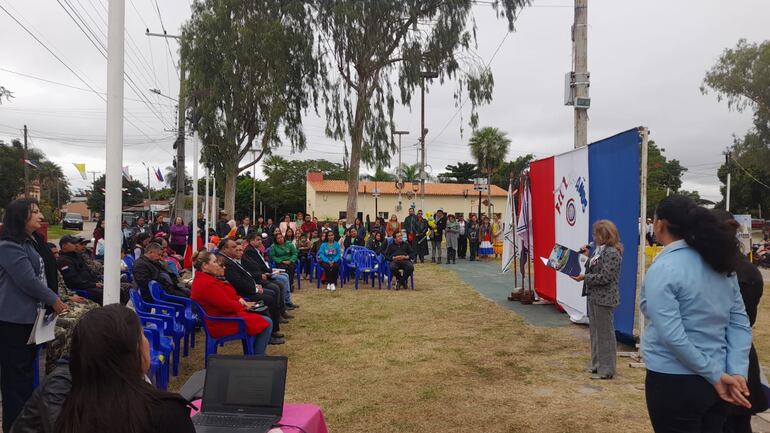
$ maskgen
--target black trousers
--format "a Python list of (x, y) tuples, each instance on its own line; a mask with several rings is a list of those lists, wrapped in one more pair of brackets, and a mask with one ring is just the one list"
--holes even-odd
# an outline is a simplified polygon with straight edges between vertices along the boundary
[(273, 332), (280, 332), (280, 322), (282, 309), (281, 304), (281, 299), (280, 290), (277, 292), (265, 286), (262, 286), (264, 291), (263, 293), (250, 295), (246, 300), (251, 301), (263, 301), (268, 308), (267, 312), (265, 312), (270, 314), (261, 313), (269, 316), (273, 322)]
[(397, 280), (401, 285), (407, 285), (409, 277), (413, 274), (414, 270), (413, 264), (408, 260), (394, 260), (389, 263), (390, 270), (392, 274)]
[(416, 235), (413, 240), (412, 249), (415, 255), (415, 257), (419, 259), (421, 263), (424, 262), (424, 258), (428, 253), (428, 242), (425, 238), (425, 235)]
[(462, 259), (465, 259), (468, 247), (468, 240), (466, 235), (459, 235), (458, 237), (458, 241), (457, 256)]
[(327, 284), (336, 284), (337, 279), (339, 270), (339, 266), (338, 263), (333, 263), (321, 262), (320, 266), (321, 266), (324, 271)]
[(18, 324), (0, 321), (0, 393), (2, 393), (2, 427), (3, 433), (8, 433), (14, 421), (21, 412), (22, 408), (33, 392), (34, 372), (33, 367), (35, 356), (36, 346), (26, 344), (32, 330), (33, 324)]
[(295, 291), (294, 290), (294, 280), (296, 277), (296, 263), (291, 263), (287, 265), (282, 263), (277, 263), (275, 267), (286, 270), (287, 276), (289, 277), (290, 287), (291, 292)]
[(713, 386), (703, 377), (696, 375), (680, 375), (660, 373), (648, 370), (645, 382), (645, 392), (648, 411), (653, 428), (656, 433), (721, 433), (726, 419), (727, 404), (721, 400)]
[(477, 254), (478, 254), (479, 242), (477, 241), (470, 241), (470, 256), (469, 260), (473, 261), (476, 260)]

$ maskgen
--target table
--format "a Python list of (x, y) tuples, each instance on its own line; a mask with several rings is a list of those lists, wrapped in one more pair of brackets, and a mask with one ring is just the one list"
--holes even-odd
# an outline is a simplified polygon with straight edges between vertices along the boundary
[[(307, 433), (329, 433), (320, 407), (312, 404), (294, 403), (284, 404), (283, 411), (283, 416), (278, 423), (286, 426), (270, 430), (270, 433), (276, 433), (280, 432), (287, 433), (302, 433), (300, 429), (287, 426), (297, 426), (302, 428)], [(201, 400), (196, 400), (192, 402), (196, 407), (200, 407)], [(199, 410), (191, 410), (190, 417), (196, 414)]]

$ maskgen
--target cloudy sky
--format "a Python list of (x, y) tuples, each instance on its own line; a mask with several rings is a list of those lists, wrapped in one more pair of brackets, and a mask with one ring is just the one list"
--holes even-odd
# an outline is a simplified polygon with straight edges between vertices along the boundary
[[(721, 153), (731, 142), (733, 134), (742, 135), (751, 125), (751, 115), (731, 112), (712, 95), (703, 96), (699, 90), (704, 74), (725, 48), (734, 46), (741, 37), (755, 42), (770, 39), (770, 2), (765, 0), (721, 1), (714, 0), (644, 1), (590, 0), (589, 5), (589, 69), (591, 73), (589, 141), (594, 141), (643, 124), (651, 129), (651, 138), (689, 169), (683, 186), (711, 199), (720, 199), (716, 169), (723, 159)], [(88, 170), (104, 171), (105, 102), (86, 87), (103, 92), (106, 86), (106, 61), (97, 47), (106, 43), (106, 0), (0, 0), (0, 56), (0, 83), (13, 91), (15, 98), (0, 105), (0, 139), (20, 138), (23, 125), (29, 126), (31, 143), (63, 168), (75, 188), (87, 187), (90, 182), (81, 179), (72, 162), (86, 163)], [(537, 0), (520, 14), (514, 33), (508, 34), (504, 21), (496, 21), (489, 5), (478, 4), (475, 10), (479, 27), (478, 55), (491, 65), (495, 76), (494, 102), (480, 109), (481, 125), (500, 127), (513, 139), (510, 159), (530, 152), (542, 157), (572, 149), (572, 108), (563, 106), (564, 74), (571, 69), (570, 27), (573, 19), (572, 3), (566, 0)], [(175, 98), (178, 92), (177, 41), (144, 36), (145, 29), (175, 34), (190, 14), (189, 0), (130, 0), (126, 2), (126, 69), (137, 89), (127, 88), (124, 162), (136, 178), (147, 179), (143, 164), (161, 168), (170, 165), (176, 115), (173, 101), (149, 92), (151, 87)], [(471, 160), (467, 149), (469, 113), (467, 107), (458, 110), (452, 97), (453, 83), (433, 84), (426, 99), (428, 158), (433, 174), (440, 173), (447, 164)], [(293, 158), (324, 158), (340, 162), (343, 154), (342, 144), (323, 137), (323, 119), (311, 115), (305, 122), (310, 148), (301, 154), (277, 153)], [(403, 139), (403, 162), (416, 162), (419, 121), (419, 95), (412, 110), (401, 107), (396, 114), (397, 127), (412, 132)], [(91, 43), (66, 12), (89, 23), (94, 39)], [(14, 20), (22, 23), (45, 47)]]

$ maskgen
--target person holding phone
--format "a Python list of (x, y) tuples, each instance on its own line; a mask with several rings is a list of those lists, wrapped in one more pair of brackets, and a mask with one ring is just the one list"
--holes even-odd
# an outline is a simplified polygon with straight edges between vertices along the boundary
[(612, 379), (616, 372), (616, 341), (614, 329), (614, 309), (619, 303), (619, 281), (623, 249), (617, 228), (614, 223), (608, 220), (600, 220), (593, 223), (593, 239), (596, 246), (590, 255), (591, 245), (587, 245), (581, 248), (581, 253), (589, 257), (584, 274), (572, 278), (577, 281), (583, 282), (583, 289), (582, 296), (587, 297), (591, 351), (591, 362), (590, 371), (592, 379)]

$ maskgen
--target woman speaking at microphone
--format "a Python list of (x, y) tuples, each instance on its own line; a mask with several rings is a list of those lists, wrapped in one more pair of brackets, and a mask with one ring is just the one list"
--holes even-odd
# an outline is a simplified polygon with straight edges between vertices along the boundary
[(589, 257), (585, 274), (572, 278), (584, 283), (582, 296), (587, 296), (591, 350), (591, 379), (612, 379), (616, 371), (616, 342), (613, 319), (613, 310), (619, 303), (619, 278), (621, 266), (623, 246), (620, 241), (618, 230), (614, 223), (608, 220), (599, 220), (593, 224), (593, 242), (596, 246), (593, 255), (589, 255), (590, 246), (586, 246), (581, 249), (582, 253)]

